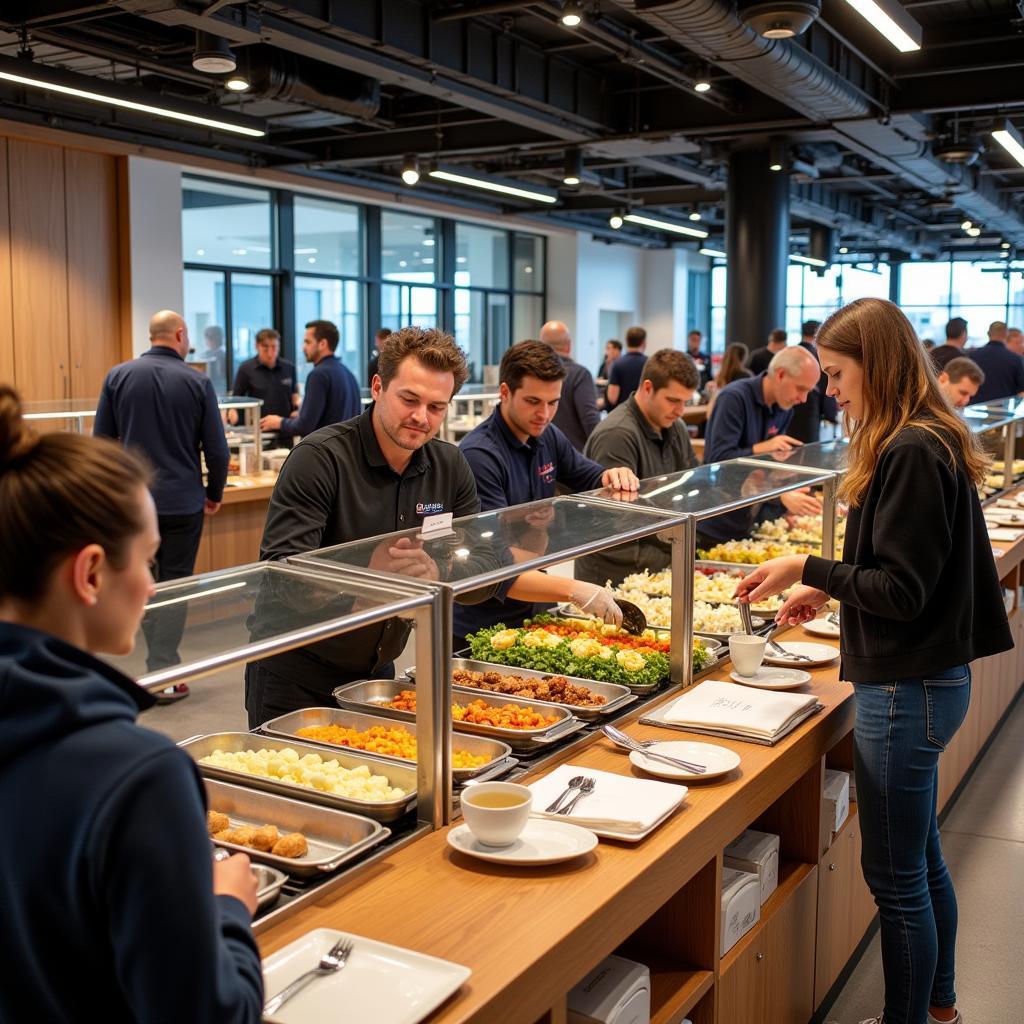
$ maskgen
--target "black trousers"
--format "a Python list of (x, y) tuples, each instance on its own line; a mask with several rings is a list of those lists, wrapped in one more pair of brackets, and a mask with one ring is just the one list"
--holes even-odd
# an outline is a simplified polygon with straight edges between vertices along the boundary
[[(199, 547), (205, 517), (203, 511), (186, 515), (157, 515), (161, 544), (156, 555), (154, 575), (158, 583), (192, 576)], [(180, 663), (178, 650), (184, 630), (187, 614), (187, 602), (160, 609), (154, 616), (143, 618), (142, 629), (147, 641), (147, 669), (152, 672)]]

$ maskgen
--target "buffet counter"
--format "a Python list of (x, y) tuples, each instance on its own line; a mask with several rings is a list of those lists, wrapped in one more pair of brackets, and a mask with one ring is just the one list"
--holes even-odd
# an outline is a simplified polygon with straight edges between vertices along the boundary
[(243, 565), (257, 561), (268, 507), (277, 479), (277, 473), (265, 472), (252, 476), (229, 476), (222, 506), (216, 515), (206, 519), (194, 570), (196, 574)]

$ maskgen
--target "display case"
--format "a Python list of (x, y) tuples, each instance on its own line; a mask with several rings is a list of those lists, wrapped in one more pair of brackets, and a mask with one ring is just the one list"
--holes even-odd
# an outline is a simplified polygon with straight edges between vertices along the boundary
[(1015, 397), (966, 407), (963, 412), (964, 418), (968, 425), (995, 460), (993, 467), (983, 486), (982, 496), (985, 501), (993, 500), (1013, 485), (1016, 476), (1015, 467), (1024, 471), (1024, 467), (1017, 458), (1017, 451), (1021, 424), (1024, 419), (1024, 402)]
[(81, 433), (87, 433), (92, 431), (91, 421), (95, 418), (98, 399), (73, 400), (69, 399), (24, 402), (22, 406), (24, 419), (32, 423), (37, 429)]

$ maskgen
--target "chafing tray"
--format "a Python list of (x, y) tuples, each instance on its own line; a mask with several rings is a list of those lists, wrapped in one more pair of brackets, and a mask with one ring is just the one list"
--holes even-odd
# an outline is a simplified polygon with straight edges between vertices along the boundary
[(363, 753), (336, 748), (326, 760), (335, 759), (343, 768), (355, 768), (366, 764), (374, 774), (385, 775), (390, 785), (404, 789), (404, 797), (388, 801), (364, 801), (264, 777), (248, 774), (198, 762), (218, 749), (229, 752), (257, 749), (282, 750), (291, 747), (301, 756), (312, 753), (324, 757), (324, 747), (245, 732), (226, 732), (195, 737), (181, 742), (179, 746), (195, 760), (201, 775), (325, 806), (362, 814), (382, 822), (394, 821), (403, 816), (416, 801), (416, 770), (390, 761), (384, 761)]
[[(572, 684), (585, 687), (595, 694), (606, 697), (606, 703), (598, 707), (582, 707), (572, 704), (535, 698), (522, 698), (536, 704), (564, 708), (579, 718), (586, 721), (594, 721), (606, 715), (620, 711), (626, 705), (637, 699), (627, 686), (569, 676), (563, 676)], [(501, 675), (544, 680), (557, 674), (463, 658), (453, 658), (452, 671), (463, 670), (481, 672), (495, 672)], [(454, 691), (478, 695), (490, 693), (495, 696), (502, 696), (506, 702), (522, 702), (515, 694), (501, 694), (462, 684), (453, 684)], [(410, 678), (415, 679), (415, 667), (410, 667), (405, 672)]]
[[(260, 730), (269, 735), (288, 737), (296, 736), (300, 728), (333, 724), (358, 730), (379, 726), (387, 728), (404, 727), (391, 718), (379, 715), (356, 712), (336, 707), (332, 708), (307, 708), (278, 717), (264, 724)], [(459, 784), (489, 772), (511, 757), (511, 748), (505, 743), (489, 737), (463, 734), (453, 744), (453, 749), (459, 749), (476, 756), (485, 755), (489, 760), (479, 767), (453, 769), (453, 780)], [(415, 766), (415, 760), (374, 752), (373, 757), (408, 766)], [(304, 742), (334, 750), (357, 750), (329, 742), (299, 737)]]
[[(515, 702), (522, 707), (531, 708), (544, 715), (558, 718), (557, 722), (539, 729), (507, 729), (456, 721), (452, 721), (455, 733), (464, 734), (469, 733), (501, 739), (517, 752), (534, 753), (545, 746), (559, 741), (583, 728), (585, 724), (562, 706), (527, 700), (513, 700), (506, 696), (478, 691), (460, 691), (457, 696), (467, 704), (470, 700), (480, 700), (493, 707)], [(377, 679), (346, 684), (334, 690), (333, 695), (340, 706), (364, 711), (368, 708), (384, 716), (405, 722), (415, 721), (415, 714), (383, 706), (405, 689), (414, 689), (407, 680)]]
[(243, 824), (258, 827), (268, 823), (277, 826), (281, 833), (300, 832), (306, 836), (309, 850), (302, 858), (289, 858), (215, 839), (214, 844), (229, 850), (247, 853), (252, 860), (268, 864), (298, 878), (307, 878), (332, 871), (377, 845), (390, 835), (390, 830), (366, 817), (208, 778), (204, 780), (210, 808), (227, 814), (233, 827)]
[(272, 867), (262, 864), (253, 864), (252, 870), (257, 880), (257, 913), (268, 909), (275, 904), (286, 881), (287, 877), (285, 873)]

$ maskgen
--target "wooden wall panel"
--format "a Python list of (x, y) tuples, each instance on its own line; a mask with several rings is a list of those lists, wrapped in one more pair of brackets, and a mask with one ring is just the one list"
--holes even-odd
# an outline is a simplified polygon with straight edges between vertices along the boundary
[(11, 279), (7, 147), (7, 140), (0, 137), (0, 382), (11, 384), (15, 383), (14, 346), (11, 301)]
[(16, 383), (26, 401), (69, 397), (67, 263), (65, 207), (64, 152), (60, 147), (8, 139), (8, 148), (12, 313)]
[(96, 400), (108, 370), (120, 361), (120, 283), (119, 279), (118, 184), (116, 157), (70, 149), (65, 151), (67, 246), (68, 312), (71, 371), (71, 398)]

